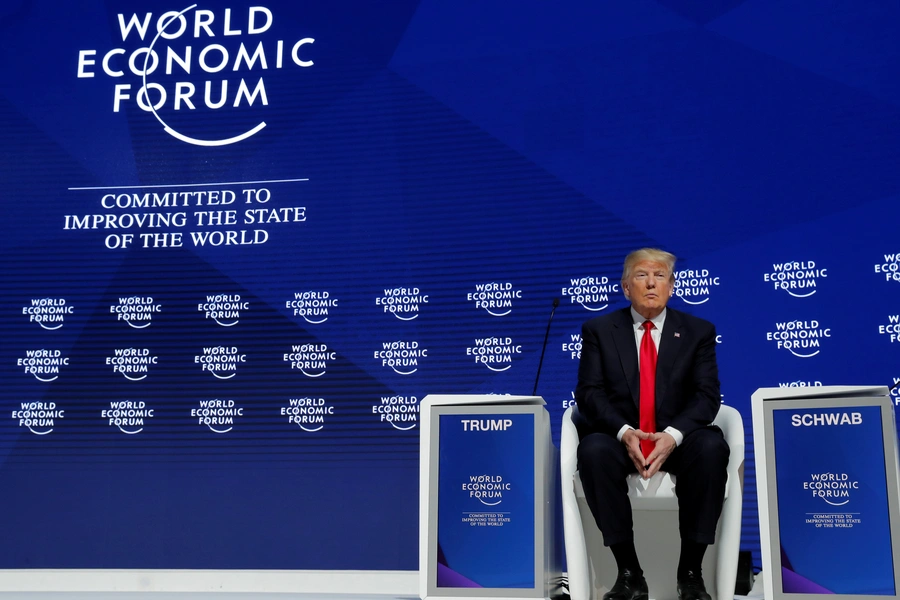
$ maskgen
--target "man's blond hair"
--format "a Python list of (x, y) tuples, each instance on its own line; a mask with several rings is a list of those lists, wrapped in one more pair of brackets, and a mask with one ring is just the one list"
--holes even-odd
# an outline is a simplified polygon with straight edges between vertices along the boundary
[(656, 248), (641, 248), (628, 254), (624, 262), (622, 278), (622, 283), (630, 279), (634, 266), (638, 263), (644, 261), (650, 261), (662, 264), (665, 266), (668, 272), (670, 281), (674, 281), (674, 269), (676, 258), (673, 254)]

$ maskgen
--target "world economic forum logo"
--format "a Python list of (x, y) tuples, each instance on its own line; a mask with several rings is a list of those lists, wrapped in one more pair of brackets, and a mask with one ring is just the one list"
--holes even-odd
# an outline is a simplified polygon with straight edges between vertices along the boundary
[(900, 282), (900, 253), (883, 253), (884, 261), (875, 263), (874, 268), (875, 273), (884, 278), (885, 281), (892, 282)]
[(609, 307), (610, 295), (620, 293), (619, 283), (611, 282), (607, 276), (587, 276), (585, 277), (573, 277), (569, 279), (569, 285), (561, 288), (561, 297), (569, 299), (570, 304), (578, 304), (587, 310), (593, 312), (599, 312)]
[(888, 315), (887, 319), (887, 323), (883, 323), (878, 326), (878, 334), (887, 336), (892, 343), (900, 342), (900, 314), (896, 314), (894, 315)]
[(373, 358), (381, 361), (382, 366), (390, 368), (397, 374), (407, 376), (417, 372), (420, 360), (428, 357), (428, 349), (421, 346), (418, 341), (410, 341), (398, 340), (389, 342), (382, 342), (382, 349), (373, 351)]
[(711, 290), (720, 285), (720, 277), (712, 274), (708, 269), (690, 269), (678, 271), (675, 275), (676, 278), (674, 292), (677, 297), (687, 304), (692, 305), (698, 305), (706, 303), (710, 298)]
[(20, 409), (11, 411), (11, 415), (13, 420), (17, 421), (19, 427), (23, 427), (29, 429), (33, 434), (43, 436), (52, 432), (57, 420), (62, 420), (65, 416), (65, 410), (58, 408), (56, 402), (20, 402)]
[(818, 320), (793, 320), (795, 321), (776, 322), (774, 330), (766, 333), (767, 341), (773, 342), (778, 349), (787, 351), (800, 358), (809, 358), (819, 354), (823, 341), (831, 338), (831, 329), (822, 325)]
[(243, 300), (239, 294), (207, 294), (204, 302), (197, 303), (197, 310), (204, 314), (204, 318), (212, 320), (219, 325), (223, 327), (231, 327), (237, 325), (240, 321), (242, 311), (249, 311), (249, 302)]
[(773, 263), (772, 271), (764, 273), (763, 280), (772, 285), (773, 289), (785, 291), (788, 295), (798, 298), (805, 298), (814, 295), (818, 289), (818, 284), (828, 277), (827, 268), (823, 268), (817, 265), (815, 261), (808, 260), (806, 261), (788, 261), (781, 263)]
[(306, 343), (308, 344), (292, 345), (291, 352), (283, 354), (283, 361), (290, 364), (291, 369), (298, 370), (307, 377), (312, 378), (317, 378), (323, 376), (326, 372), (328, 365), (336, 361), (336, 352), (328, 348), (327, 344), (321, 343)]
[(23, 306), (22, 310), (22, 314), (28, 316), (28, 321), (36, 323), (42, 328), (48, 330), (55, 330), (63, 327), (65, 318), (72, 315), (74, 311), (73, 305), (67, 303), (66, 299), (62, 298), (32, 298), (29, 305)]
[(410, 321), (415, 319), (419, 316), (421, 307), (429, 302), (429, 296), (421, 292), (419, 287), (400, 288), (386, 288), (383, 295), (376, 298), (375, 305), (381, 307), (383, 312), (391, 314), (398, 319), (404, 321)]
[(64, 356), (61, 350), (57, 349), (52, 350), (48, 349), (37, 349), (35, 350), (25, 350), (25, 356), (17, 359), (17, 366), (23, 369), (23, 373), (33, 375), (38, 381), (45, 382), (51, 382), (57, 379), (60, 373), (60, 368), (69, 365), (69, 357)]
[(492, 371), (497, 372), (504, 372), (512, 367), (513, 357), (523, 353), (522, 345), (514, 343), (511, 337), (487, 337), (474, 339), (474, 345), (466, 348), (466, 354), (477, 364), (482, 364)]
[[(273, 31), (276, 16), (264, 6), (251, 6), (246, 9), (198, 9), (195, 3), (184, 8), (156, 14), (149, 12), (119, 13), (116, 19), (118, 27), (116, 47), (105, 49), (84, 49), (78, 51), (76, 75), (80, 80), (106, 76), (114, 81), (111, 106), (115, 114), (130, 104), (153, 116), (167, 134), (185, 143), (209, 147), (233, 144), (250, 138), (268, 126), (263, 117), (270, 105), (270, 91), (265, 81), (291, 69), (312, 67), (315, 62), (308, 57), (315, 38), (277, 39)], [(256, 125), (246, 126), (258, 118)]]
[(318, 432), (324, 428), (326, 419), (334, 416), (334, 407), (323, 398), (316, 398), (306, 397), (304, 398), (289, 398), (288, 405), (280, 407), (280, 416), (286, 416), (289, 423), (295, 424), (303, 430), (309, 432)]
[(202, 353), (194, 356), (194, 364), (199, 364), (202, 371), (206, 371), (213, 375), (216, 379), (231, 379), (236, 375), (238, 366), (246, 363), (246, 354), (240, 353), (237, 347), (212, 346), (212, 347), (202, 347)]
[(225, 434), (232, 431), (236, 418), (244, 417), (244, 411), (243, 407), (238, 406), (234, 400), (225, 400), (215, 399), (213, 400), (200, 400), (198, 408), (193, 408), (190, 413), (192, 418), (197, 419), (197, 425), (206, 425), (212, 433), (221, 434)]
[(479, 283), (475, 285), (475, 291), (467, 293), (467, 302), (473, 302), (476, 308), (485, 310), (490, 315), (496, 317), (502, 317), (511, 313), (515, 301), (522, 299), (522, 290), (515, 288), (511, 282), (492, 282), (488, 283)]
[(859, 489), (859, 482), (851, 479), (847, 473), (836, 473), (826, 472), (824, 473), (812, 473), (807, 481), (803, 481), (803, 489), (809, 491), (814, 498), (819, 498), (831, 506), (842, 506), (848, 504), (851, 499), (851, 493)]
[(151, 367), (159, 364), (158, 356), (152, 354), (149, 348), (115, 348), (113, 355), (106, 357), (105, 364), (112, 367), (112, 372), (121, 374), (130, 381), (141, 381), (147, 377)]
[(462, 490), (468, 493), (468, 498), (474, 498), (486, 506), (497, 506), (502, 502), (504, 493), (511, 491), (511, 483), (504, 481), (503, 477), (499, 475), (470, 475), (467, 481), (462, 484)]
[(129, 435), (136, 435), (143, 431), (145, 425), (145, 421), (153, 418), (155, 410), (147, 407), (146, 401), (110, 401), (110, 409), (101, 409), (101, 418), (107, 422), (109, 426), (116, 427), (122, 432)]
[(334, 309), (338, 307), (338, 298), (332, 297), (329, 291), (303, 291), (305, 292), (294, 292), (294, 298), (286, 301), (285, 308), (293, 311), (293, 316), (300, 316), (308, 323), (316, 325), (324, 323), (328, 320), (330, 309)]
[(380, 404), (372, 404), (372, 413), (379, 415), (379, 420), (390, 424), (394, 429), (402, 431), (407, 431), (416, 427), (420, 410), (419, 400), (416, 396), (393, 395), (391, 396), (380, 396)]
[(136, 329), (143, 329), (151, 325), (153, 316), (162, 312), (162, 305), (154, 300), (153, 296), (126, 296), (118, 298), (118, 303), (110, 305), (109, 312), (116, 315), (116, 320), (123, 321), (129, 326)]

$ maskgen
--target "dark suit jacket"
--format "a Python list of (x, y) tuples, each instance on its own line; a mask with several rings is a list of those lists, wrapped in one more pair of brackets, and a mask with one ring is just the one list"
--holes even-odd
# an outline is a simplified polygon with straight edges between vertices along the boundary
[[(712, 323), (668, 307), (658, 349), (656, 388), (656, 425), (659, 432), (671, 425), (686, 436), (696, 429), (710, 424), (717, 414), (721, 401), (716, 358), (716, 333)], [(575, 401), (590, 430), (615, 436), (624, 424), (628, 424), (637, 429), (639, 424), (639, 381), (638, 356), (631, 313), (630, 307), (586, 321), (582, 329), (582, 352), (579, 367)]]

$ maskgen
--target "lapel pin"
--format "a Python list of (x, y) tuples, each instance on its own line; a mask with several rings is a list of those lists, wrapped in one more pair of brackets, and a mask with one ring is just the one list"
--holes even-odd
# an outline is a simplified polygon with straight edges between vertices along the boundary
[(680, 337), (680, 332), (675, 332), (673, 336), (677, 338)]

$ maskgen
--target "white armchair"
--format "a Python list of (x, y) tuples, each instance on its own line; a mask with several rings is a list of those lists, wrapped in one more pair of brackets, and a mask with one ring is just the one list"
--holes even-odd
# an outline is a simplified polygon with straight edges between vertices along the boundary
[[(587, 505), (577, 467), (577, 451), (579, 436), (573, 417), (577, 407), (569, 407), (563, 416), (560, 449), (564, 535), (568, 572), (569, 589), (572, 600), (594, 600), (611, 587), (615, 580), (617, 571), (612, 553), (602, 543), (602, 536)], [(664, 472), (660, 472), (646, 482), (636, 474), (629, 476), (628, 484), (634, 518), (635, 545), (648, 583), (651, 600), (676, 600), (676, 566), (680, 548), (677, 512), (677, 499), (674, 492), (674, 477)], [(722, 404), (714, 423), (721, 428), (730, 449), (726, 497), (716, 534), (716, 543), (707, 550), (703, 564), (704, 579), (713, 600), (733, 600), (737, 572), (741, 523), (744, 455), (744, 432), (742, 418), (736, 409)]]

